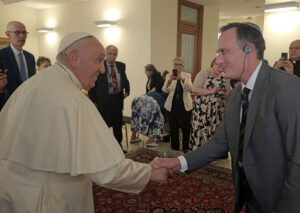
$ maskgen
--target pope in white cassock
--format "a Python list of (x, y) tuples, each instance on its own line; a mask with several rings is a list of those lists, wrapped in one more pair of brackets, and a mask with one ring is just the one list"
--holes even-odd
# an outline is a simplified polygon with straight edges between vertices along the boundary
[(49, 212), (54, 213), (87, 213), (94, 212), (92, 189), (92, 181), (101, 186), (129, 193), (139, 193), (150, 180), (165, 181), (167, 174), (166, 169), (154, 169), (151, 165), (139, 163), (126, 159), (120, 147), (91, 101), (82, 93), (81, 89), (88, 90), (93, 87), (100, 72), (104, 72), (103, 62), (104, 58), (104, 48), (94, 36), (81, 32), (67, 34), (60, 43), (56, 63), (28, 80), (16, 90), (0, 113), (0, 213), (7, 213), (31, 212), (40, 213)]

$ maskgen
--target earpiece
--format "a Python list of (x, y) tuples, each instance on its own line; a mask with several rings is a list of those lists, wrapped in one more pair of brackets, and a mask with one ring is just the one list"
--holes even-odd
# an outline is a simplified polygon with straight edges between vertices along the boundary
[(243, 51), (247, 54), (251, 53), (252, 52), (252, 48), (248, 45), (246, 44), (243, 49)]

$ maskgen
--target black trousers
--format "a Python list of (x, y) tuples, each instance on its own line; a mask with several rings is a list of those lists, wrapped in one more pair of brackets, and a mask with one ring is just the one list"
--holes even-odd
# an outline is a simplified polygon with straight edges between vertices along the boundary
[(180, 100), (174, 100), (173, 99), (171, 112), (168, 112), (169, 124), (170, 128), (171, 140), (171, 145), (172, 149), (177, 150), (179, 150), (180, 145), (179, 136), (179, 128), (181, 128), (182, 132), (183, 141), (182, 142), (182, 149), (184, 150), (188, 150), (190, 131), (191, 125), (190, 127), (191, 111), (186, 111), (183, 103), (182, 99)]
[(106, 123), (108, 127), (112, 127), (114, 136), (119, 143), (122, 148), (121, 142), (122, 143), (123, 136), (122, 135), (122, 123), (123, 119), (122, 106), (122, 100), (120, 100), (120, 96), (116, 94), (109, 94), (106, 106), (104, 109), (101, 109), (101, 115)]

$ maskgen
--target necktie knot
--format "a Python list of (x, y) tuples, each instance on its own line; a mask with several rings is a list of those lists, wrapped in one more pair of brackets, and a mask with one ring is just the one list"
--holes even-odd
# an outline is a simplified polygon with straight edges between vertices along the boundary
[(244, 105), (248, 106), (249, 102), (248, 96), (250, 92), (250, 89), (245, 87), (244, 88), (241, 96), (242, 106)]
[(243, 91), (243, 95), (244, 93), (247, 97), (249, 95), (250, 91), (250, 89), (246, 87), (244, 87)]

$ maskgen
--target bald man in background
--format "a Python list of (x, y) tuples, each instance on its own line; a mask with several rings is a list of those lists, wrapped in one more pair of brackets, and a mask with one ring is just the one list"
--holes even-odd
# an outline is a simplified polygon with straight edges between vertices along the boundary
[(35, 74), (35, 59), (33, 55), (27, 51), (23, 50), (23, 46), (25, 45), (28, 33), (24, 24), (18, 21), (12, 21), (7, 24), (7, 29), (5, 33), (8, 38), (10, 42), (9, 46), (0, 50), (0, 57), (3, 61), (4, 66), (7, 70), (6, 76), (7, 78), (7, 85), (2, 90), (0, 86), (0, 111), (8, 99), (15, 90), (20, 85), (26, 80)]

